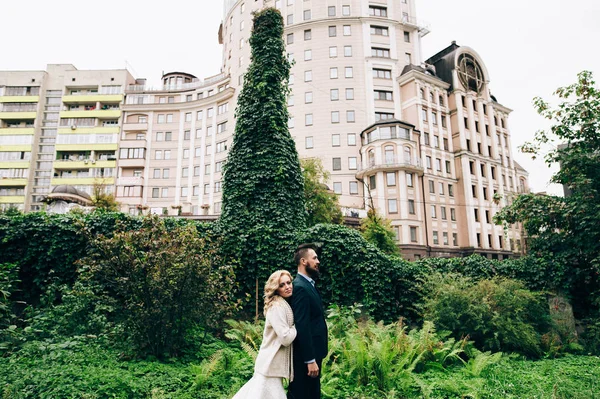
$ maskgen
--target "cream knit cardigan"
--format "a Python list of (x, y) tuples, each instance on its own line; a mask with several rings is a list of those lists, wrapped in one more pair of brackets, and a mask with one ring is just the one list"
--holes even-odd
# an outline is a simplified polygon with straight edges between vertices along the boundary
[(278, 295), (266, 313), (266, 320), (262, 343), (256, 359), (255, 372), (268, 377), (282, 377), (293, 381), (292, 350), (292, 345), (297, 333), (294, 323), (294, 319), (292, 309), (285, 299)]

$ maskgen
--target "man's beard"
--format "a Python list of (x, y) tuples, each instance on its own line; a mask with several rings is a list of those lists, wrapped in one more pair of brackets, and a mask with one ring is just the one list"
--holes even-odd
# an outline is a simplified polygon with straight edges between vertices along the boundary
[(307, 268), (306, 266), (306, 271), (309, 277), (313, 279), (313, 280), (317, 280), (320, 276), (320, 271), (315, 268), (308, 266)]

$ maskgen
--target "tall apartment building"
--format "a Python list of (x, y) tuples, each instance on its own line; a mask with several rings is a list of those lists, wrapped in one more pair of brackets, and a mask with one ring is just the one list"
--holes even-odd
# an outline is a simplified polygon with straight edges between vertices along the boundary
[(0, 71), (0, 208), (13, 207), (26, 211), (43, 209), (46, 196), (58, 186), (68, 185), (82, 193), (92, 194), (94, 185), (110, 193), (114, 187), (117, 149), (121, 123), (121, 113), (120, 106), (124, 97), (124, 88), (135, 81), (127, 70), (96, 71), (78, 70), (72, 65), (48, 65), (47, 71)]
[[(82, 179), (99, 175), (114, 190), (124, 212), (175, 215), (205, 215), (216, 218), (221, 210), (221, 170), (235, 127), (234, 109), (250, 59), (249, 37), (251, 33), (253, 12), (269, 5), (278, 8), (284, 17), (286, 49), (293, 64), (290, 78), (289, 127), (301, 158), (318, 157), (331, 175), (328, 186), (336, 193), (346, 215), (364, 215), (371, 206), (391, 221), (404, 257), (410, 259), (426, 256), (459, 256), (474, 252), (502, 258), (521, 252), (520, 226), (494, 226), (492, 216), (518, 192), (528, 191), (527, 172), (512, 159), (508, 116), (511, 111), (490, 94), (490, 75), (477, 51), (454, 43), (426, 60), (421, 51), (421, 40), (429, 31), (416, 17), (415, 0), (225, 0), (223, 20), (218, 33), (223, 49), (221, 74), (202, 80), (186, 72), (165, 73), (159, 87), (148, 87), (143, 79), (135, 81), (125, 70), (115, 85), (121, 90), (113, 103), (93, 92), (89, 102), (76, 101), (71, 72), (51, 88), (33, 89), (26, 73), (18, 84), (0, 80), (0, 86), (22, 87), (30, 101), (5, 100), (24, 112), (36, 106), (33, 119), (19, 118), (19, 131), (32, 132), (31, 144), (0, 130), (0, 139), (31, 150), (3, 156), (7, 150), (0, 146), (0, 157), (11, 157), (11, 162), (29, 168), (28, 172), (14, 172), (18, 168), (0, 163), (0, 173), (8, 174), (11, 189), (29, 178), (24, 186), (32, 186), (26, 209), (37, 209), (39, 196), (61, 183), (86, 189)], [(107, 105), (115, 107), (113, 116), (99, 115), (86, 122), (92, 125), (82, 130), (80, 119)], [(51, 134), (53, 127), (57, 136), (56, 148), (40, 152), (45, 129)], [(79, 136), (92, 137), (96, 140), (118, 140), (105, 147), (96, 142), (79, 143)], [(85, 159), (106, 162), (104, 171), (95, 171)], [(40, 155), (51, 157), (53, 169), (41, 169)], [(96, 77), (95, 89), (102, 91), (109, 74)], [(60, 161), (64, 156), (82, 158), (77, 165)], [(49, 98), (54, 98), (59, 108), (46, 109)], [(62, 127), (39, 125), (59, 120)], [(58, 144), (79, 146), (68, 151)], [(117, 111), (124, 90), (125, 100)], [(9, 196), (0, 194), (0, 204)], [(72, 104), (82, 108), (70, 110)]]

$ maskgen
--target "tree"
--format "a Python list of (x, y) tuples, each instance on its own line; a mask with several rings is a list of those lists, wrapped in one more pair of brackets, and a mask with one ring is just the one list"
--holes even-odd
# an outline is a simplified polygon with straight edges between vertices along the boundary
[(246, 293), (256, 291), (257, 303), (259, 280), (265, 280), (274, 269), (290, 266), (295, 233), (304, 228), (306, 216), (304, 205), (304, 187), (300, 164), (294, 141), (289, 133), (287, 125), (289, 117), (287, 107), (288, 84), (290, 65), (286, 57), (283, 36), (283, 19), (279, 11), (273, 8), (267, 8), (257, 13), (254, 18), (253, 31), (249, 40), (251, 48), (251, 63), (245, 76), (236, 111), (236, 124), (233, 142), (224, 171), (223, 196), (223, 211), (219, 222), (224, 235), (224, 252), (242, 261), (236, 275)]
[(93, 288), (106, 304), (115, 308), (114, 316), (124, 327), (122, 334), (139, 354), (149, 354), (159, 357), (166, 355), (177, 355), (186, 346), (188, 334), (193, 331), (214, 329), (230, 314), (235, 305), (231, 292), (235, 286), (233, 270), (218, 254), (219, 240), (210, 234), (199, 235), (197, 228), (194, 224), (178, 225), (156, 216), (146, 216), (138, 229), (117, 231), (110, 237), (100, 235), (92, 243), (88, 257), (78, 261), (82, 268), (80, 281)]
[(361, 222), (361, 231), (364, 238), (383, 252), (389, 255), (399, 255), (399, 249), (395, 242), (395, 235), (393, 230), (392, 230), (390, 221), (377, 214), (376, 209), (370, 208), (367, 214), (367, 218), (364, 218)]
[(520, 195), (508, 206), (502, 209), (495, 217), (496, 222), (516, 223), (522, 222), (529, 238), (530, 252), (532, 256), (545, 258), (552, 277), (551, 288), (571, 294), (575, 300), (574, 306), (580, 311), (590, 305), (594, 298), (598, 307), (600, 259), (600, 166), (600, 93), (596, 87), (591, 72), (584, 71), (579, 74), (577, 83), (558, 89), (555, 93), (561, 102), (555, 108), (540, 98), (534, 98), (534, 106), (540, 115), (551, 121), (550, 131), (537, 131), (533, 141), (525, 144), (521, 148), (522, 152), (531, 154), (535, 160), (549, 145), (553, 146), (545, 155), (546, 165), (560, 164), (560, 170), (552, 176), (551, 182), (565, 185), (572, 191), (572, 195), (564, 197), (530, 194)]
[(106, 185), (102, 183), (94, 183), (93, 188), (92, 204), (98, 209), (103, 209), (109, 211), (119, 211), (120, 209), (119, 204), (116, 200), (114, 195), (106, 192)]
[(328, 189), (324, 182), (329, 180), (330, 176), (329, 172), (325, 170), (320, 159), (316, 158), (301, 159), (302, 172), (304, 177), (304, 195), (305, 205), (307, 212), (307, 226), (313, 226), (320, 223), (329, 223), (340, 224), (344, 220), (338, 203), (338, 197)]

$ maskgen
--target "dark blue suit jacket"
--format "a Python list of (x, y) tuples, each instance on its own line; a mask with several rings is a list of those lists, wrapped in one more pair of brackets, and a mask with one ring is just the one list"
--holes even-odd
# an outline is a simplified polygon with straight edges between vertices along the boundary
[(312, 359), (319, 360), (323, 359), (327, 355), (328, 347), (327, 326), (325, 320), (323, 305), (320, 295), (316, 289), (307, 279), (300, 275), (297, 275), (293, 282), (293, 294), (291, 300), (291, 305), (294, 315), (295, 326), (297, 331), (297, 336), (294, 342), (294, 362), (303, 363)]

